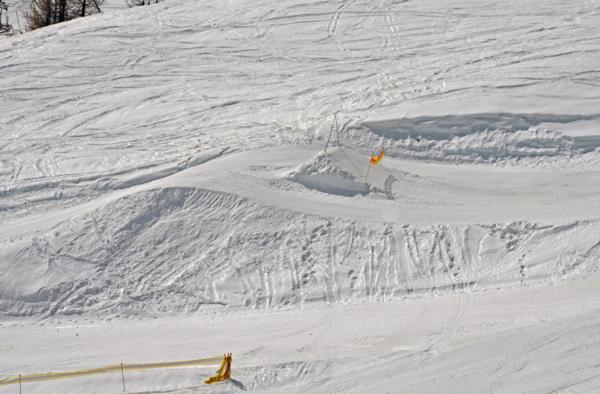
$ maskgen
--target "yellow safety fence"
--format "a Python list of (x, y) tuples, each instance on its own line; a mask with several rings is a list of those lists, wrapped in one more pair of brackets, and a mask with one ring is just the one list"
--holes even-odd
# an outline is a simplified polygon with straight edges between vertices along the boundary
[(231, 368), (232, 358), (232, 353), (225, 354), (221, 365), (219, 369), (214, 376), (208, 378), (205, 381), (206, 384), (211, 384), (230, 379)]
[(127, 364), (123, 363), (96, 368), (72, 371), (40, 373), (13, 376), (6, 378), (0, 379), (0, 385), (6, 385), (19, 383), (34, 382), (85, 376), (122, 371), (135, 371), (160, 368), (167, 368), (202, 365), (220, 365), (227, 364), (226, 357), (219, 356), (215, 357), (178, 361), (149, 363)]

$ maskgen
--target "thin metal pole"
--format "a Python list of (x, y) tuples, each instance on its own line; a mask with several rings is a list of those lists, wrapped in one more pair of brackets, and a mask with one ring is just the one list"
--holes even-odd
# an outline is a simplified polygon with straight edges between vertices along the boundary
[(336, 131), (338, 147), (340, 147), (341, 146), (339, 136), (339, 126), (337, 120), (337, 113), (335, 117), (336, 127)]
[(337, 113), (334, 118), (334, 122), (332, 122), (332, 123), (329, 135), (326, 144), (325, 151), (326, 153), (329, 144), (331, 135), (333, 131), (334, 124), (337, 118)]
[(124, 375), (123, 363), (121, 361), (121, 367), (122, 377), (123, 391), (126, 391)]
[(22, 394), (22, 376), (23, 375), (19, 374), (19, 393)]

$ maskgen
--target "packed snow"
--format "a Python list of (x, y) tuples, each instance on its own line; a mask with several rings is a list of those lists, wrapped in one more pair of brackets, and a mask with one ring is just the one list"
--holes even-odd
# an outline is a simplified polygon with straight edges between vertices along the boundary
[[(228, 1), (166, 0), (149, 7), (122, 8), (0, 40), (0, 376), (80, 369), (122, 362), (147, 362), (191, 359), (233, 352), (233, 381), (203, 386), (217, 366), (135, 372), (126, 377), (128, 392), (347, 392), (594, 392), (600, 390), (600, 263), (600, 1), (547, 2), (543, 1), (361, 1), (309, 2), (297, 0)], [(26, 393), (122, 392), (121, 375), (100, 376), (24, 384)], [(370, 154), (385, 146), (385, 156), (378, 166), (369, 166)], [(15, 386), (0, 386), (0, 392), (15, 392)], [(331, 130), (335, 115), (340, 128)]]

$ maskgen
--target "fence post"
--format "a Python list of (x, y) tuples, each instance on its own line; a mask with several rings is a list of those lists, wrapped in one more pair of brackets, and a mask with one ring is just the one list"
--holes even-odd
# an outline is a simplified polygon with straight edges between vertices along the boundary
[(123, 363), (121, 361), (121, 367), (122, 377), (123, 389), (124, 393), (126, 391), (124, 375)]

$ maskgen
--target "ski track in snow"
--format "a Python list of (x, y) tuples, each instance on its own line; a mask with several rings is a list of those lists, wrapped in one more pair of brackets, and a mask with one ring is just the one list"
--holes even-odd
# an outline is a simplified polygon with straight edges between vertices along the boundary
[[(471, 4), (463, 1), (239, 1), (222, 3), (166, 0), (157, 5), (109, 12), (0, 40), (0, 338), (3, 374), (38, 368), (66, 368), (110, 357), (94, 343), (107, 338), (122, 344), (120, 335), (161, 342), (149, 317), (184, 337), (164, 336), (175, 350), (159, 349), (174, 358), (192, 342), (209, 353), (230, 345), (243, 356), (238, 376), (246, 389), (279, 392), (437, 392), (598, 391), (597, 275), (600, 252), (600, 112), (597, 104), (600, 97), (600, 2), (580, 0), (562, 4), (531, 0)], [(89, 338), (70, 346), (60, 335), (49, 341), (48, 351), (25, 362), (12, 343), (33, 347), (17, 328), (22, 324), (41, 342), (52, 324), (65, 331), (67, 320), (78, 327), (90, 318)], [(141, 393), (204, 390), (188, 372), (179, 372), (179, 386), (167, 372), (133, 378)], [(323, 153), (334, 112), (346, 127)], [(383, 164), (367, 171), (368, 158), (374, 146), (386, 146)], [(68, 392), (77, 388), (56, 383), (50, 391)], [(90, 357), (77, 356), (78, 346), (90, 347)], [(117, 390), (91, 379), (100, 392)], [(96, 331), (113, 320), (115, 332)], [(225, 340), (218, 324), (233, 327)], [(213, 390), (240, 391), (234, 383)], [(207, 335), (195, 339), (188, 324)], [(141, 348), (140, 357), (159, 351)], [(30, 386), (42, 393), (51, 386)]]

